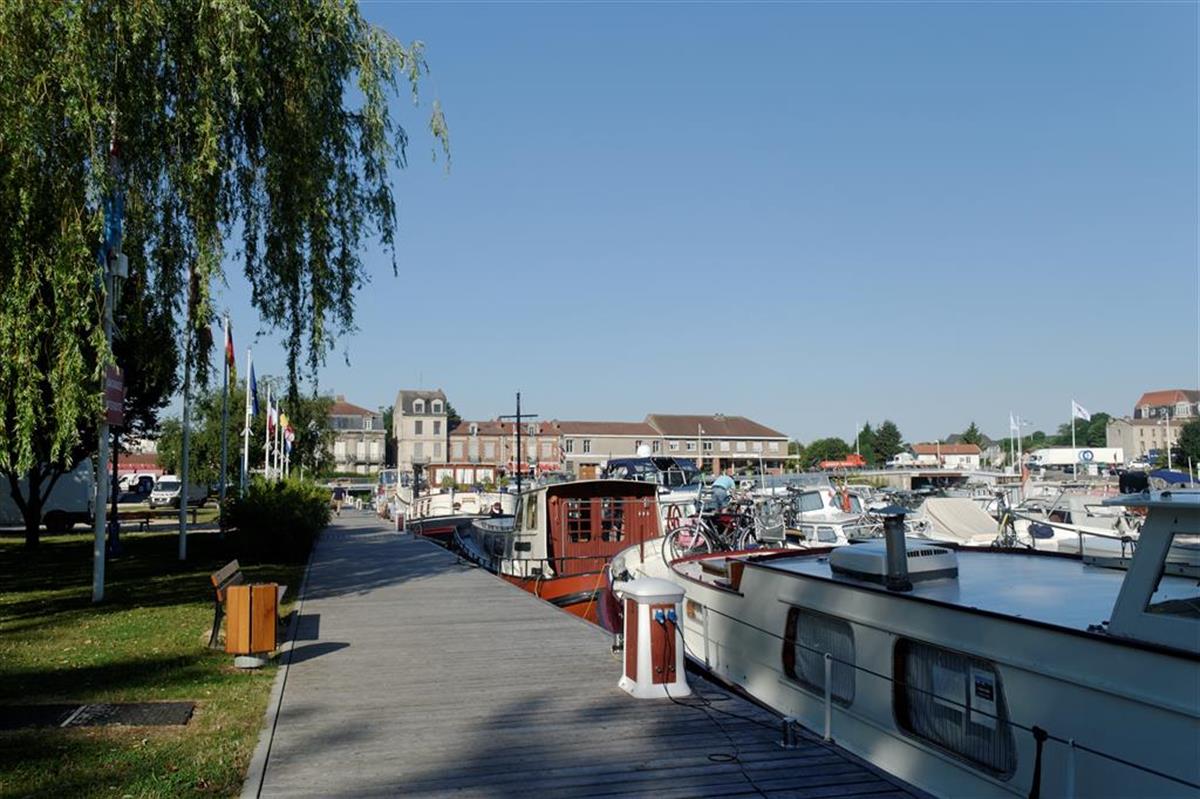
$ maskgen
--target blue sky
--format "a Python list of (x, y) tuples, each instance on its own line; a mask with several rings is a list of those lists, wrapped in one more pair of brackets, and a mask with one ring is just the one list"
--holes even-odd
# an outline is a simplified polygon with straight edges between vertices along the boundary
[[(410, 166), (394, 179), (400, 205), (399, 278), (382, 251), (365, 254), (373, 279), (358, 299), (358, 334), (342, 340), (320, 375), (320, 389), (369, 407), (392, 402), (398, 387), (442, 387), (464, 417), (510, 412), (515, 390), (542, 417), (636, 419), (651, 411), (744, 414), (805, 440), (827, 435), (850, 436), (861, 421), (893, 418), (910, 441), (945, 435), (976, 421), (991, 435), (1005, 435), (1010, 408), (1047, 431), (1066, 419), (1072, 397), (1093, 410), (1127, 413), (1143, 390), (1200, 385), (1200, 298), (1197, 245), (1197, 5), (1188, 3), (850, 4), (419, 4), (364, 3), (365, 14), (401, 40), (424, 40), (431, 69), (424, 97), (441, 99), (450, 126), (453, 164), (431, 163), (426, 111), (400, 98), (395, 109), (413, 137)], [(240, 360), (258, 325), (235, 269), (218, 303), (232, 312)], [(283, 347), (268, 333), (254, 343), (258, 374), (282, 371)]]

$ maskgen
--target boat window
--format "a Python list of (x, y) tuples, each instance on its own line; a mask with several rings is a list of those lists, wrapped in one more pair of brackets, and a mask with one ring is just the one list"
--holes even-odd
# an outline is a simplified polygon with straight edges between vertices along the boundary
[(601, 530), (600, 534), (601, 540), (617, 542), (624, 540), (624, 503), (621, 499), (603, 498), (600, 503), (601, 521)]
[[(1160, 572), (1159, 580), (1144, 609), (1150, 613), (1177, 616), (1200, 620), (1200, 583), (1195, 578), (1194, 564), (1200, 554), (1200, 535), (1177, 533), (1172, 539), (1164, 567)], [(1172, 575), (1192, 575), (1187, 578)]]
[(862, 504), (860, 498), (854, 495), (850, 495), (850, 512), (857, 514), (862, 514)]
[(838, 539), (837, 535), (833, 527), (827, 526), (817, 526), (817, 540), (822, 542), (831, 543), (835, 543)]
[(832, 616), (802, 608), (792, 607), (788, 613), (783, 652), (783, 665), (786, 676), (804, 687), (823, 696), (825, 689), (825, 653), (831, 654), (833, 658), (831, 670), (831, 691), (834, 702), (848, 706), (853, 702), (855, 689), (854, 663), (855, 659), (853, 631), (847, 622)]
[(901, 639), (895, 648), (893, 699), (897, 723), (906, 732), (1004, 779), (1011, 777), (1016, 767), (1016, 751), (1002, 685), (993, 665), (984, 660), (919, 642)]
[(528, 499), (525, 503), (527, 512), (526, 517), (526, 530), (537, 530), (537, 495), (535, 494)]
[(814, 491), (800, 493), (797, 499), (797, 511), (804, 512), (820, 510), (825, 507), (823, 499), (819, 492)]
[(592, 538), (592, 524), (591, 513), (592, 503), (588, 500), (569, 499), (563, 504), (566, 521), (566, 530), (571, 543), (589, 542)]

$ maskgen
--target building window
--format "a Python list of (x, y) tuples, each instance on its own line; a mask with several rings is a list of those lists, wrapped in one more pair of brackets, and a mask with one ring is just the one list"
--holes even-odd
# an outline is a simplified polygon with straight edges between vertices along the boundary
[(495, 455), (495, 446), (494, 442), (489, 441), (484, 443), (484, 457), (488, 459), (494, 459)]
[(720, 452), (730, 452), (730, 442), (726, 441), (720, 441)]
[(565, 440), (564, 449), (566, 453), (574, 453), (574, 440), (569, 438)]
[(703, 452), (707, 453), (711, 453), (714, 449), (712, 441), (707, 441), (707, 440), (703, 442)]
[(634, 445), (634, 449), (635, 453), (638, 451), (643, 444), (643, 440), (635, 440)]
[(902, 639), (895, 646), (893, 701), (897, 722), (905, 732), (1006, 779), (1016, 770), (1016, 751), (1001, 682), (992, 664), (984, 660), (919, 642)]
[(690, 440), (686, 442), (686, 448), (685, 446), (686, 451), (690, 452), (694, 452), (696, 449), (696, 442)]
[(478, 424), (472, 422), (469, 426), (469, 434), (473, 436), (478, 435), (479, 430), (478, 429)]
[(414, 443), (413, 448), (413, 461), (421, 461), (424, 457), (424, 443), (419, 441)]
[(346, 443), (343, 441), (336, 441), (334, 447), (334, 452), (335, 460), (344, 462), (346, 454)]
[(582, 439), (582, 452), (586, 454), (592, 452), (591, 445), (592, 443), (590, 439)]
[(680, 450), (680, 444), (678, 440), (673, 440), (668, 443), (668, 450), (674, 452)]
[(423, 420), (414, 420), (414, 435), (423, 435)]
[(366, 460), (367, 454), (367, 442), (363, 441), (359, 441), (356, 446), (357, 454), (357, 460), (362, 461)]
[(440, 441), (433, 444), (433, 454), (434, 458), (439, 459), (442, 457), (442, 444)]
[(425, 403), (423, 399), (416, 399), (413, 403), (413, 413), (416, 413), (420, 414), (425, 412)]
[(542, 441), (542, 457), (545, 459), (553, 458), (555, 454), (555, 445), (553, 441)]
[(441, 420), (433, 420), (433, 435), (441, 435)]
[(758, 441), (754, 441), (752, 447), (755, 452), (762, 452), (763, 449), (762, 442)]
[(463, 441), (454, 441), (452, 444), (452, 457), (456, 460), (460, 460), (464, 457), (463, 452)]
[(527, 435), (532, 436), (536, 436), (538, 432), (537, 425), (535, 424), (531, 424), (527, 426)]
[(373, 461), (378, 461), (381, 455), (380, 448), (380, 441), (372, 441), (370, 445), (370, 459)]
[(747, 448), (746, 447), (746, 441), (738, 441), (736, 444), (736, 450), (739, 452), (745, 452)]
[(825, 691), (825, 671), (824, 654), (829, 653), (833, 658), (831, 673), (831, 693), (834, 701), (847, 707), (853, 702), (855, 690), (855, 653), (853, 631), (846, 621), (821, 613), (792, 606), (788, 611), (782, 655), (784, 672), (787, 677), (809, 690), (823, 696)]
[(373, 418), (368, 416), (363, 418), (363, 425), (362, 429), (368, 431), (373, 430)]
[(442, 414), (444, 406), (441, 400), (433, 400), (431, 404), (431, 412), (435, 414)]
[(780, 447), (779, 442), (774, 442), (769, 442), (769, 451), (778, 453)]
[(661, 440), (653, 440), (651, 443), (651, 449), (652, 453), (659, 453), (661, 450)]

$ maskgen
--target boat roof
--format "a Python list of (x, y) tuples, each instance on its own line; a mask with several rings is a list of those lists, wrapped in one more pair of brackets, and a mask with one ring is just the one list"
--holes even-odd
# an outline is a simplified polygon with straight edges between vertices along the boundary
[(1200, 510), (1200, 490), (1188, 489), (1169, 490), (1118, 495), (1102, 502), (1106, 505), (1153, 508), (1160, 507), (1182, 509)]
[[(896, 596), (916, 598), (1081, 631), (1110, 620), (1126, 571), (1088, 565), (1074, 557), (1047, 553), (958, 549), (958, 577), (914, 582), (913, 590)], [(892, 594), (878, 584), (831, 571), (828, 554), (811, 554), (760, 560), (748, 559), (749, 563), (775, 571), (788, 572)], [(1195, 579), (1167, 576), (1162, 579), (1157, 598), (1162, 600), (1195, 596)]]

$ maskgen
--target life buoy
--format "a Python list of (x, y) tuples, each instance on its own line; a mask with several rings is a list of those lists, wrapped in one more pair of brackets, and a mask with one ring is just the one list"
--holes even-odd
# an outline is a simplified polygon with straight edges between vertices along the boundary
[(851, 513), (851, 505), (850, 496), (847, 489), (843, 488), (841, 492), (841, 507), (843, 512), (847, 513)]

